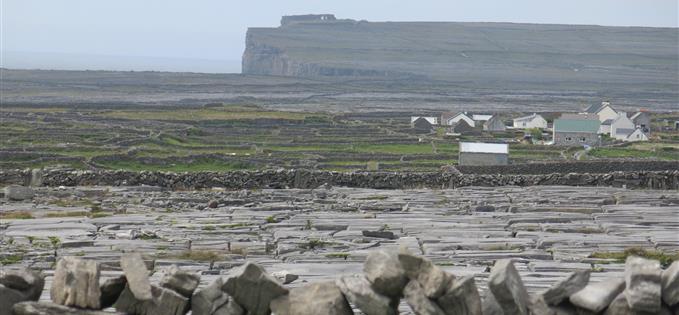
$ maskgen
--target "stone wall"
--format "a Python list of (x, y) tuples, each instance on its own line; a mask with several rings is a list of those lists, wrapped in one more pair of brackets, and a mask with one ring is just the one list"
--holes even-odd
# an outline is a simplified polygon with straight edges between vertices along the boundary
[(599, 160), (595, 161), (550, 162), (538, 163), (531, 163), (503, 165), (489, 166), (455, 166), (459, 171), (466, 174), (546, 174), (559, 173), (563, 174), (572, 173), (600, 173), (623, 172), (654, 171), (679, 170), (679, 161), (643, 161), (637, 160), (633, 161), (629, 160)]
[[(587, 186), (604, 186), (658, 189), (679, 189), (679, 170), (661, 171), (636, 171), (632, 172), (544, 174), (527, 175), (519, 174), (461, 174), (450, 172), (356, 172), (350, 173), (287, 169), (280, 170), (180, 173), (159, 172), (45, 170), (41, 177), (43, 186), (131, 186), (146, 185), (163, 187), (173, 189), (197, 189), (219, 187), (230, 189), (285, 188), (299, 188), (310, 189), (325, 184), (337, 186), (384, 189), (434, 188), (452, 188), (468, 186), (505, 186), (509, 185), (522, 186), (550, 185)], [(0, 184), (25, 184), (34, 175), (30, 170), (1, 170), (0, 175)]]

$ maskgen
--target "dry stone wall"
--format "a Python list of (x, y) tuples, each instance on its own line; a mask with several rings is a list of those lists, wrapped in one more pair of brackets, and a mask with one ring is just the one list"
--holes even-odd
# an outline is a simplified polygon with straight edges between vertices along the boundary
[[(632, 256), (627, 259), (623, 276), (590, 283), (590, 270), (578, 270), (554, 283), (543, 291), (529, 294), (511, 259), (498, 259), (491, 268), (485, 292), (480, 292), (473, 277), (455, 275), (445, 271), (426, 258), (412, 254), (404, 247), (394, 251), (378, 250), (371, 251), (365, 262), (362, 274), (340, 276), (333, 281), (318, 281), (291, 289), (256, 263), (247, 263), (235, 269), (224, 278), (220, 277), (205, 287), (199, 288), (200, 274), (183, 270), (174, 265), (167, 267), (158, 283), (152, 284), (142, 256), (136, 252), (122, 255), (120, 263), (125, 274), (119, 278), (100, 283), (99, 262), (73, 257), (63, 257), (58, 261), (50, 293), (51, 301), (37, 301), (44, 284), (43, 275), (28, 269), (3, 270), (0, 274), (0, 297), (3, 302), (0, 314), (31, 315), (72, 314), (96, 314), (181, 315), (190, 312), (195, 315), (239, 315), (243, 314), (312, 315), (319, 314), (350, 315), (357, 311), (367, 314), (399, 314), (398, 306), (402, 298), (414, 314), (450, 315), (517, 314), (676, 314), (679, 309), (679, 262), (675, 262), (663, 271), (658, 261)], [(99, 310), (111, 306), (116, 312), (103, 313)]]
[[(146, 185), (163, 187), (173, 189), (197, 189), (219, 187), (230, 189), (297, 188), (315, 188), (324, 184), (348, 187), (386, 189), (432, 188), (453, 188), (471, 186), (527, 186), (550, 185), (585, 186), (603, 186), (658, 189), (679, 189), (679, 170), (596, 173), (560, 173), (529, 175), (515, 174), (463, 174), (451, 172), (433, 172), (425, 173), (403, 172), (358, 172), (348, 173), (336, 172), (286, 169), (280, 170), (216, 172), (176, 173), (163, 172), (95, 171), (52, 170), (45, 171), (40, 175), (42, 185), (54, 187), (63, 186), (125, 186)], [(30, 170), (2, 170), (0, 174), (0, 184), (24, 184), (36, 175)]]

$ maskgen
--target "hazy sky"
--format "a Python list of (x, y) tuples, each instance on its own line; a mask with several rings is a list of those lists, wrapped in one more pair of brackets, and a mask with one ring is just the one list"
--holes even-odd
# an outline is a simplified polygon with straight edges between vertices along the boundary
[[(333, 13), (339, 18), (365, 19), (371, 21), (476, 21), (544, 23), (679, 27), (677, 0), (409, 0), (245, 0), (238, 1), (218, 0), (1, 0), (1, 36), (2, 65), (6, 67), (37, 67), (106, 69), (124, 66), (140, 70), (173, 70), (162, 65), (183, 59), (194, 60), (183, 65), (198, 72), (224, 61), (235, 70), (244, 49), (244, 35), (249, 26), (278, 26), (281, 15), (317, 13)], [(72, 58), (68, 55), (87, 55), (87, 58)], [(111, 56), (127, 56), (117, 60)], [(115, 59), (119, 64), (110, 64)]]

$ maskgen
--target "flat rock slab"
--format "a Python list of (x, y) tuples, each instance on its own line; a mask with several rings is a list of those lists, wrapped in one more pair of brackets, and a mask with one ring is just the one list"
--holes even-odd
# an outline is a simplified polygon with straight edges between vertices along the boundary
[(607, 279), (597, 283), (590, 283), (581, 290), (575, 293), (569, 297), (570, 302), (574, 305), (594, 313), (598, 313), (605, 309), (625, 288), (625, 280), (621, 278), (614, 278), (612, 279)]
[(163, 271), (163, 275), (159, 283), (161, 287), (167, 288), (175, 291), (188, 298), (191, 297), (194, 291), (198, 286), (200, 282), (200, 274), (180, 270), (176, 265), (172, 265)]
[(546, 303), (550, 305), (557, 305), (568, 298), (573, 294), (582, 289), (588, 284), (591, 270), (580, 270), (572, 273), (566, 278), (559, 281), (553, 285), (549, 289), (542, 293), (543, 298)]
[(146, 269), (146, 265), (143, 260), (141, 254), (137, 253), (126, 253), (121, 256), (120, 264), (127, 279), (127, 285), (136, 299), (144, 301), (152, 298), (151, 286), (148, 275), (148, 270)]

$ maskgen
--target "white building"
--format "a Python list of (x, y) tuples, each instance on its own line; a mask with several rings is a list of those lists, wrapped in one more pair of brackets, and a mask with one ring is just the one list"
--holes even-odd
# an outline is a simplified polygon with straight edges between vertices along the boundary
[(475, 127), (475, 122), (468, 114), (464, 112), (460, 112), (458, 113), (446, 113), (442, 114), (442, 122), (441, 120), (442, 125), (447, 125), (451, 126), (457, 124), (460, 120), (464, 120), (469, 126), (474, 127)]
[(489, 114), (474, 114), (473, 113), (472, 118), (474, 121), (483, 122), (487, 121), (493, 117), (493, 115)]
[(459, 156), (458, 165), (507, 165), (509, 161), (509, 149), (508, 144), (498, 143), (463, 142), (460, 142)]
[(540, 115), (534, 113), (531, 115), (517, 118), (513, 120), (513, 128), (523, 129), (538, 128), (543, 129), (547, 128), (547, 121)]
[(623, 141), (627, 142), (648, 141), (649, 139), (647, 134), (643, 132), (644, 131), (640, 128), (636, 128), (633, 132), (628, 135)]
[(591, 105), (585, 109), (583, 113), (596, 114), (599, 118), (600, 122), (603, 122), (609, 119), (615, 119), (618, 115), (617, 111), (610, 105), (610, 102), (605, 101), (600, 104)]
[[(632, 120), (628, 118), (626, 112), (620, 112), (615, 119), (611, 122), (610, 129), (610, 133), (611, 137), (616, 138), (614, 139), (622, 140), (634, 130), (636, 126)], [(622, 135), (618, 136), (618, 134), (619, 133)]]
[(422, 118), (426, 120), (432, 125), (438, 125), (438, 117), (433, 117), (415, 116), (411, 116), (410, 122), (411, 124), (412, 125), (417, 119)]

